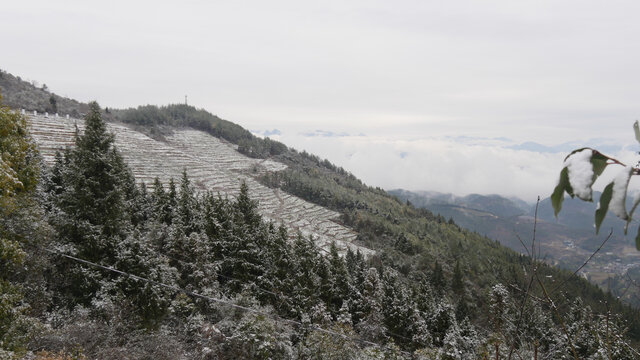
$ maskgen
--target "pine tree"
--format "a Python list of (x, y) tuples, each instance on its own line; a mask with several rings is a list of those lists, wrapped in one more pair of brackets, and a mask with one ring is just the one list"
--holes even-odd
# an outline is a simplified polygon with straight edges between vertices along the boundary
[(295, 316), (296, 314), (294, 303), (292, 297), (295, 286), (295, 279), (291, 276), (291, 272), (294, 266), (294, 261), (290, 247), (288, 243), (288, 235), (286, 229), (283, 225), (276, 229), (271, 222), (269, 223), (266, 237), (267, 243), (263, 245), (262, 253), (263, 261), (265, 266), (264, 275), (259, 278), (258, 283), (261, 288), (270, 290), (267, 292), (262, 292), (261, 297), (276, 308), (278, 312), (287, 316)]
[(300, 233), (293, 242), (292, 257), (293, 262), (291, 271), (293, 282), (292, 300), (300, 319), (316, 304), (320, 301), (320, 277), (317, 273), (316, 266), (319, 257), (318, 250), (312, 240), (308, 238), (304, 238)]
[(398, 250), (408, 255), (413, 255), (414, 253), (414, 247), (404, 233), (402, 233), (395, 242), (394, 247)]
[(155, 218), (158, 222), (163, 223), (167, 225), (171, 225), (172, 215), (172, 211), (169, 200), (169, 197), (165, 190), (163, 185), (157, 177), (156, 177), (154, 181), (153, 188), (153, 192), (151, 196), (152, 205), (153, 211)]
[(389, 269), (385, 269), (382, 280), (384, 297), (383, 300), (383, 313), (385, 317), (385, 324), (387, 328), (397, 344), (409, 345), (413, 336), (412, 330), (413, 326), (412, 320), (415, 307), (406, 288), (395, 272)]
[(152, 199), (144, 182), (140, 182), (138, 189), (135, 193), (135, 197), (133, 203), (132, 210), (129, 211), (131, 219), (132, 224), (135, 226), (145, 225), (154, 216)]
[[(618, 360), (638, 358), (637, 351), (624, 339), (624, 328), (620, 326), (620, 320), (617, 316), (609, 314), (595, 314), (590, 307), (585, 305), (581, 299), (577, 298), (571, 305), (564, 321), (567, 325), (567, 332), (579, 358), (584, 359), (614, 359)], [(557, 343), (552, 345), (549, 357), (554, 358), (573, 358), (573, 352), (568, 338), (563, 334), (557, 338)]]
[(367, 340), (376, 342), (385, 341), (387, 338), (387, 330), (384, 323), (383, 305), (382, 303), (384, 295), (382, 283), (379, 277), (378, 272), (375, 268), (370, 268), (367, 272), (364, 285), (363, 296), (365, 303), (365, 311), (362, 321), (357, 324), (356, 328), (361, 335)]
[(203, 198), (203, 231), (213, 243), (214, 239), (219, 237), (222, 230), (221, 225), (216, 216), (216, 212), (217, 202), (216, 198), (208, 191)]
[(364, 258), (358, 249), (355, 254), (349, 248), (345, 258), (345, 262), (351, 278), (352, 286), (348, 296), (353, 324), (357, 324), (362, 319), (365, 310), (363, 294), (363, 287), (367, 270)]
[(237, 200), (227, 210), (233, 215), (228, 218), (229, 214), (221, 214), (223, 221), (229, 228), (214, 247), (221, 253), (217, 255), (221, 258), (220, 269), (222, 277), (221, 282), (226, 281), (230, 290), (234, 292), (240, 291), (243, 286), (256, 284), (256, 280), (264, 274), (265, 266), (261, 246), (267, 242), (264, 237), (268, 235), (264, 228), (260, 226), (261, 218), (255, 208), (255, 202), (248, 197), (248, 190), (246, 185), (241, 188), (241, 192)]
[(242, 181), (240, 188), (240, 191), (236, 201), (236, 205), (238, 209), (241, 216), (240, 220), (247, 224), (251, 225), (255, 225), (257, 221), (261, 218), (257, 212), (257, 204), (254, 200), (250, 199), (249, 193), (249, 189), (246, 182)]
[(411, 339), (414, 346), (420, 349), (425, 348), (431, 346), (433, 340), (432, 335), (427, 322), (420, 312), (416, 308), (413, 312), (411, 320), (412, 326), (412, 331), (413, 335)]
[(195, 231), (198, 231), (198, 224), (196, 220), (196, 215), (197, 213), (195, 209), (196, 205), (196, 200), (193, 189), (187, 174), (186, 169), (184, 169), (182, 175), (180, 186), (180, 191), (177, 202), (177, 217), (181, 222), (185, 230), (186, 235), (188, 235)]
[(332, 242), (329, 250), (329, 261), (332, 287), (329, 302), (330, 312), (333, 314), (338, 314), (340, 308), (345, 300), (348, 299), (349, 294), (352, 290), (351, 279), (343, 258), (339, 254), (335, 242)]
[(44, 174), (43, 185), (44, 190), (48, 197), (47, 202), (48, 206), (52, 205), (53, 198), (60, 195), (64, 191), (63, 174), (64, 169), (66, 165), (63, 155), (60, 151), (56, 151), (55, 156), (54, 165), (47, 169), (46, 173)]
[(433, 337), (433, 345), (440, 347), (444, 345), (445, 336), (455, 317), (454, 311), (450, 303), (444, 298), (442, 298), (436, 301), (429, 315), (429, 328)]
[(106, 125), (101, 117), (98, 103), (90, 103), (90, 110), (85, 120), (86, 127), (83, 135), (77, 137), (75, 148), (69, 152), (68, 165), (63, 174), (65, 190), (60, 196), (58, 205), (63, 215), (54, 220), (54, 225), (58, 231), (59, 238), (64, 242), (69, 242), (75, 246), (78, 254), (84, 258), (92, 261), (96, 260), (113, 259), (116, 240), (122, 237), (126, 218), (124, 186), (128, 185), (127, 178), (123, 179), (123, 173), (126, 166), (118, 152), (113, 147), (113, 135), (107, 132)]
[(349, 307), (349, 303), (348, 301), (344, 301), (338, 313), (338, 315), (336, 321), (341, 324), (350, 326), (352, 325), (352, 321), (350, 312)]
[(521, 314), (523, 318), (520, 325), (520, 329), (517, 340), (516, 338), (518, 348), (523, 348), (528, 349), (530, 353), (534, 353), (536, 347), (541, 354), (550, 350), (557, 342), (557, 340), (561, 338), (560, 331), (555, 325), (551, 319), (548, 313), (543, 310), (540, 306), (534, 306)]
[(110, 151), (112, 154), (112, 172), (118, 177), (119, 181), (118, 187), (122, 197), (123, 207), (123, 230), (129, 231), (126, 226), (131, 225), (135, 227), (140, 225), (147, 220), (148, 212), (148, 199), (141, 193), (144, 183), (141, 183), (142, 188), (136, 185), (135, 178), (132, 171), (114, 146)]
[(419, 283), (413, 290), (413, 297), (415, 300), (417, 308), (422, 314), (430, 314), (435, 306), (435, 301), (434, 297), (435, 293), (431, 284), (430, 279), (423, 278)]
[(491, 329), (492, 331), (490, 342), (500, 351), (505, 346), (509, 339), (506, 338), (513, 332), (513, 327), (514, 323), (513, 318), (513, 305), (510, 294), (504, 285), (498, 284), (493, 286), (489, 294), (490, 300), (490, 310), (488, 315)]
[(168, 220), (168, 224), (173, 223), (177, 206), (177, 192), (175, 183), (173, 178), (170, 178), (168, 185), (167, 198), (167, 205)]
[(316, 259), (315, 269), (319, 279), (319, 295), (322, 301), (326, 304), (332, 303), (332, 298), (335, 291), (334, 287), (335, 287), (334, 281), (335, 279), (331, 272), (331, 266), (327, 258), (321, 256)]
[(433, 286), (434, 290), (440, 293), (444, 292), (446, 288), (446, 282), (442, 268), (438, 261), (436, 260), (430, 279), (431, 281), (431, 285)]
[(233, 334), (233, 336), (225, 337), (220, 341), (212, 342), (215, 352), (211, 353), (211, 358), (218, 359), (258, 359), (262, 360), (273, 359), (289, 359), (296, 358), (294, 354), (289, 332), (282, 324), (275, 321), (268, 316), (247, 312), (238, 321), (234, 321), (228, 324), (229, 329), (222, 329), (227, 333)]
[(471, 311), (467, 302), (467, 295), (465, 289), (464, 279), (459, 260), (457, 260), (454, 269), (451, 285), (453, 291), (457, 298), (455, 311), (457, 319), (462, 320), (471, 315)]
[[(160, 283), (172, 285), (176, 283), (177, 277), (176, 270), (170, 266), (166, 258), (158, 255), (151, 247), (148, 239), (142, 237), (138, 230), (134, 230), (131, 234), (117, 245), (115, 268), (125, 272), (149, 279)], [(116, 277), (113, 281), (117, 289), (122, 292), (126, 299), (132, 303), (136, 309), (135, 313), (139, 318), (141, 324), (148, 328), (155, 328), (167, 313), (173, 291), (167, 289), (148, 282), (140, 281), (125, 277)]]
[[(55, 230), (58, 242), (65, 246), (75, 255), (86, 260), (111, 266), (115, 262), (118, 243), (125, 239), (132, 227), (130, 210), (134, 203), (137, 190), (132, 174), (119, 153), (115, 148), (113, 135), (107, 132), (106, 124), (102, 120), (98, 103), (90, 103), (90, 110), (85, 119), (85, 130), (83, 134), (76, 134), (76, 146), (65, 153), (64, 165), (61, 174), (63, 191), (55, 199), (55, 211), (50, 212), (50, 222)], [(71, 307), (78, 303), (89, 304), (101, 286), (101, 279), (112, 276), (92, 267), (58, 259), (57, 264), (58, 270), (66, 275), (56, 279), (55, 287), (71, 296), (72, 301), (64, 304)]]
[(455, 318), (452, 318), (451, 323), (444, 338), (442, 347), (439, 354), (438, 359), (447, 360), (471, 360), (476, 359), (476, 352), (478, 345), (477, 335), (473, 327), (467, 319), (459, 325)]
[(462, 272), (460, 266), (459, 260), (457, 260), (454, 269), (453, 276), (451, 284), (451, 287), (453, 291), (456, 295), (460, 296), (464, 294), (464, 281)]

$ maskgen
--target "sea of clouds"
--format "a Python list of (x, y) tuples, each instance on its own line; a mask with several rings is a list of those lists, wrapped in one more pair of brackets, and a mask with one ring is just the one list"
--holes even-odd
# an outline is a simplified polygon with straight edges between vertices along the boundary
[[(638, 160), (639, 145), (632, 142), (628, 144), (606, 139), (593, 139), (557, 144), (542, 144), (530, 141), (519, 142), (503, 137), (443, 136), (430, 136), (369, 134), (359, 133), (353, 134), (341, 131), (321, 130), (291, 131), (274, 129), (253, 132), (281, 141), (298, 150), (303, 150), (327, 159), (351, 172), (369, 185), (390, 189), (424, 190), (463, 195), (473, 193), (515, 196), (531, 203), (539, 196), (544, 198), (550, 195), (557, 181), (565, 157), (574, 149), (586, 146), (595, 148), (628, 164), (635, 164)], [(623, 168), (611, 165), (593, 187), (601, 190)], [(631, 189), (640, 188), (633, 181)]]

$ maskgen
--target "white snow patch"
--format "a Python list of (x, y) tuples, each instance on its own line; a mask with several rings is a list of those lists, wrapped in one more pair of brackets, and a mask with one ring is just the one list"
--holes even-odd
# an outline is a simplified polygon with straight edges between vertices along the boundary
[(575, 195), (582, 200), (589, 201), (592, 199), (592, 191), (591, 187), (593, 183), (593, 167), (591, 163), (591, 158), (593, 153), (593, 149), (585, 149), (569, 156), (566, 160), (564, 166), (568, 168), (568, 173), (569, 181)]
[(618, 217), (624, 220), (628, 220), (628, 215), (626, 209), (625, 202), (627, 191), (627, 189), (631, 175), (633, 171), (633, 167), (627, 166), (614, 178), (613, 185), (612, 197), (610, 202), (609, 209)]

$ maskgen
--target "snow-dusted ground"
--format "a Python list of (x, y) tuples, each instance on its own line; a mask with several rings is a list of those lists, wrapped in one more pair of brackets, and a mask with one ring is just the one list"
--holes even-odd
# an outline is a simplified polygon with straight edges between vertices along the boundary
[[(342, 253), (348, 248), (357, 249), (369, 256), (374, 251), (352, 244), (357, 235), (354, 231), (335, 222), (339, 214), (333, 211), (301, 199), (279, 190), (266, 187), (255, 180), (255, 176), (271, 171), (283, 170), (287, 166), (276, 161), (250, 158), (236, 151), (234, 145), (200, 131), (188, 129), (177, 130), (164, 142), (158, 141), (122, 125), (109, 123), (109, 131), (115, 134), (115, 143), (132, 169), (137, 180), (151, 185), (157, 176), (165, 185), (172, 176), (178, 182), (185, 167), (193, 184), (200, 190), (211, 190), (222, 195), (234, 196), (238, 193), (241, 182), (245, 180), (250, 190), (250, 196), (258, 201), (260, 213), (267, 219), (283, 224), (290, 229), (292, 235), (299, 231), (304, 235), (313, 237), (321, 248), (327, 249), (331, 241), (335, 241)], [(55, 151), (73, 145), (76, 125), (81, 132), (84, 127), (84, 120), (42, 115), (29, 115), (32, 134), (45, 160), (51, 164), (54, 160)]]

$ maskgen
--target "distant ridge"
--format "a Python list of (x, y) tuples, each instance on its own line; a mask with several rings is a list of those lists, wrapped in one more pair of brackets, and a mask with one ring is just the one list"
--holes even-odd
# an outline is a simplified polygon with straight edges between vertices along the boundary
[[(509, 199), (496, 195), (482, 195), (474, 194), (462, 197), (434, 192), (424, 191), (414, 192), (398, 189), (388, 191), (403, 201), (408, 201), (415, 206), (424, 208), (453, 221), (460, 226), (497, 240), (502, 244), (522, 253), (527, 253), (519, 239), (528, 241), (532, 235), (533, 220), (536, 211), (535, 206), (518, 199)], [(606, 234), (595, 235), (592, 217), (600, 192), (594, 192), (594, 204), (568, 198), (564, 202), (564, 210), (556, 220), (549, 198), (542, 199), (538, 206), (536, 239), (542, 251), (542, 255), (549, 262), (568, 269), (577, 268), (602, 242)], [(640, 252), (635, 251), (631, 239), (624, 236), (624, 221), (609, 215), (602, 229), (613, 229), (613, 235), (600, 254), (583, 269), (582, 275), (595, 283), (604, 287), (608, 286), (608, 276), (624, 276), (629, 269), (640, 268)]]

